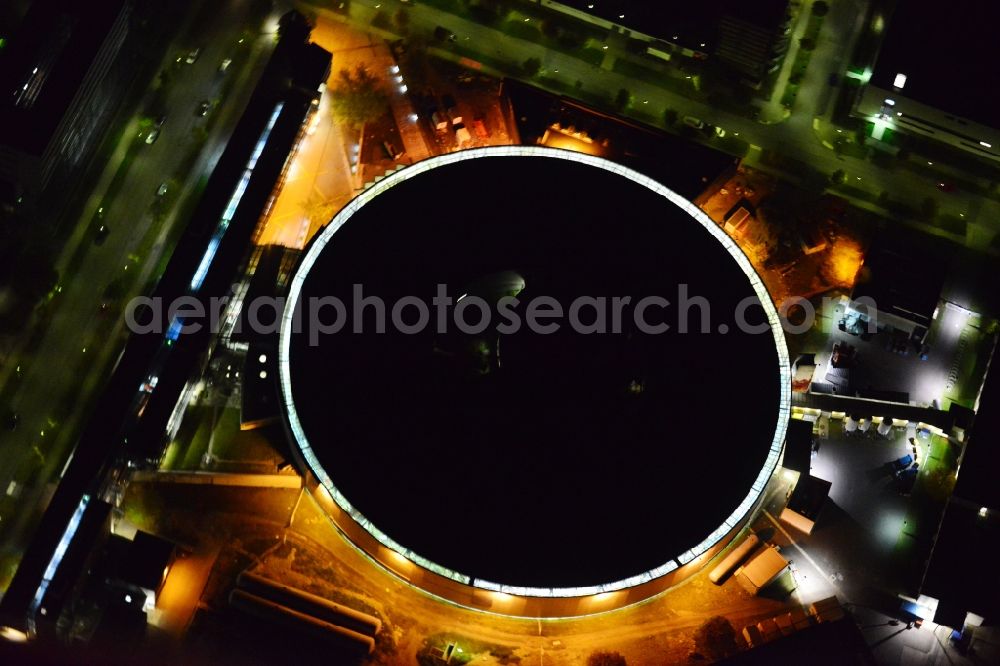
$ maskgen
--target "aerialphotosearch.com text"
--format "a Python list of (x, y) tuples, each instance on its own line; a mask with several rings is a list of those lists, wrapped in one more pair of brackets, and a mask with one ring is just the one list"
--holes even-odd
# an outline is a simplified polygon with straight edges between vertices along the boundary
[[(723, 319), (713, 319), (711, 300), (691, 293), (687, 284), (679, 284), (675, 295), (577, 296), (568, 302), (543, 294), (523, 299), (510, 295), (490, 300), (474, 294), (453, 294), (444, 283), (437, 285), (436, 294), (430, 299), (410, 295), (389, 300), (377, 295), (365, 294), (362, 284), (354, 284), (348, 300), (334, 296), (312, 296), (297, 299), (291, 323), (293, 333), (306, 333), (312, 346), (324, 336), (347, 333), (361, 334), (394, 332), (415, 335), (432, 328), (434, 333), (445, 334), (452, 330), (475, 336), (491, 329), (504, 336), (526, 329), (540, 335), (552, 334), (565, 327), (581, 335), (612, 334), (635, 331), (652, 336), (672, 332), (685, 334), (730, 333), (734, 327), (742, 333), (763, 334), (772, 329), (756, 296), (745, 297)], [(162, 334), (170, 330), (177, 335), (199, 332), (208, 326), (212, 334), (218, 333), (232, 303), (228, 297), (203, 300), (189, 295), (165, 304), (160, 297), (132, 298), (124, 313), (129, 331), (139, 334)], [(260, 296), (239, 304), (244, 311), (238, 325), (247, 326), (257, 335), (271, 335), (279, 331), (287, 303), (286, 297)], [(793, 297), (776, 306), (781, 326), (789, 334), (802, 334), (814, 326), (818, 309), (808, 299)], [(870, 314), (867, 324), (871, 332), (877, 331), (874, 302), (854, 302)]]

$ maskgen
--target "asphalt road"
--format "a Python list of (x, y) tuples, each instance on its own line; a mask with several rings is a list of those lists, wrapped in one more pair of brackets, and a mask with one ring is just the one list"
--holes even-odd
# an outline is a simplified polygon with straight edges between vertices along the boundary
[[(964, 244), (975, 249), (987, 248), (1000, 230), (1000, 201), (959, 190), (945, 195), (936, 188), (938, 178), (917, 174), (905, 169), (885, 169), (866, 160), (839, 155), (823, 145), (824, 137), (813, 129), (814, 118), (828, 112), (823, 87), (830, 72), (842, 70), (863, 26), (865, 0), (848, 0), (832, 3), (817, 42), (817, 47), (791, 116), (783, 123), (765, 124), (720, 110), (648, 83), (605, 70), (565, 53), (551, 50), (539, 44), (511, 37), (498, 30), (424, 4), (402, 3), (397, 0), (352, 0), (350, 19), (358, 25), (370, 25), (378, 6), (390, 16), (401, 6), (409, 7), (410, 33), (431, 33), (437, 25), (455, 33), (457, 41), (493, 59), (508, 62), (514, 69), (531, 57), (541, 59), (543, 74), (549, 78), (560, 79), (572, 90), (577, 81), (582, 81), (584, 90), (613, 96), (622, 88), (630, 89), (638, 106), (647, 100), (653, 110), (676, 109), (680, 116), (691, 115), (736, 134), (754, 146), (744, 161), (751, 166), (760, 165), (761, 149), (770, 150), (806, 163), (828, 174), (842, 168), (848, 175), (850, 184), (876, 194), (887, 190), (894, 200), (908, 202), (916, 209), (930, 195), (938, 201), (940, 213), (963, 219), (968, 226)], [(922, 229), (942, 235), (943, 230), (924, 224)], [(811, 3), (804, 3), (802, 11), (809, 12)]]
[[(712, 615), (725, 615), (738, 630), (750, 622), (788, 610), (795, 599), (780, 601), (760, 596), (751, 598), (732, 577), (721, 587), (707, 582), (708, 567), (690, 580), (644, 602), (610, 613), (572, 619), (539, 621), (476, 611), (450, 604), (413, 587), (361, 554), (328, 519), (313, 497), (305, 493), (296, 504), (297, 491), (145, 482), (132, 483), (123, 505), (127, 515), (134, 515), (158, 532), (192, 546), (193, 557), (210, 562), (228, 537), (240, 536), (243, 543), (284, 537), (297, 550), (298, 571), (307, 576), (314, 571), (307, 562), (321, 560), (323, 569), (311, 575), (378, 611), (395, 635), (396, 653), (383, 656), (384, 663), (411, 664), (427, 640), (454, 640), (466, 650), (480, 652), (495, 648), (514, 650), (523, 663), (565, 666), (584, 663), (590, 653), (599, 649), (619, 650), (633, 663), (680, 663), (695, 649), (691, 639), (696, 628)], [(183, 581), (188, 593), (183, 608), (216, 608), (207, 569), (198, 566), (198, 576)], [(788, 485), (776, 481), (773, 493), (782, 498)], [(174, 585), (172, 569), (164, 588)], [(194, 597), (204, 588), (206, 594), (199, 602)], [(216, 593), (229, 582), (216, 583)]]
[[(142, 145), (113, 200), (104, 202), (104, 221), (112, 231), (101, 245), (94, 244), (89, 230), (95, 212), (139, 125), (134, 119), (83, 212), (59, 265), (62, 282), (51, 316), (31, 354), (18, 359), (21, 371), (10, 406), (21, 417), (17, 430), (0, 432), (0, 444), (4, 453), (0, 467), (0, 489), (11, 492), (11, 481), (30, 483), (17, 489), (16, 511), (0, 516), (0, 534), (6, 556), (20, 551), (47, 498), (48, 481), (53, 481), (67, 462), (90, 397), (103, 385), (108, 362), (123, 348), (122, 308), (125, 298), (107, 312), (101, 312), (106, 286), (126, 271), (139, 272), (140, 278), (131, 280), (130, 296), (138, 293), (155, 273), (164, 254), (172, 250), (167, 238), (177, 220), (177, 204), (215, 164), (241, 112), (266, 55), (273, 44), (273, 35), (252, 35), (242, 47), (237, 43), (248, 24), (245, 3), (230, 0), (205, 22), (196, 22), (169, 46), (162, 68), (170, 68), (178, 55), (200, 46), (201, 54), (194, 64), (181, 63), (165, 100), (167, 119), (155, 144)], [(173, 210), (158, 220), (151, 212), (159, 185), (172, 176), (199, 146), (196, 131), (211, 119), (195, 113), (202, 100), (218, 98), (225, 77), (239, 77), (223, 104), (209, 113), (222, 113), (185, 178), (171, 183)], [(85, 257), (71, 275), (66, 274), (67, 265), (80, 243), (86, 247)], [(235, 59), (226, 73), (220, 75), (218, 66), (226, 56)]]

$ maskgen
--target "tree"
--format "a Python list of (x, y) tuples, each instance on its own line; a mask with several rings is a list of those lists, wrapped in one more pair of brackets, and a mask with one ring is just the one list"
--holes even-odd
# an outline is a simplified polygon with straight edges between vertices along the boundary
[(386, 11), (382, 9), (378, 9), (374, 17), (372, 18), (371, 25), (376, 28), (387, 30), (391, 27), (391, 20)]
[(455, 35), (449, 30), (440, 25), (435, 27), (433, 34), (433, 38), (436, 43), (443, 43), (447, 41), (455, 41)]
[(925, 218), (932, 219), (937, 216), (939, 209), (938, 201), (932, 197), (926, 197), (921, 203), (921, 213)]
[(632, 94), (628, 89), (622, 88), (617, 92), (614, 102), (615, 108), (620, 111), (624, 110), (631, 105), (633, 98)]
[(340, 71), (338, 80), (331, 92), (331, 106), (333, 114), (338, 121), (354, 128), (359, 128), (366, 123), (379, 118), (386, 110), (388, 100), (378, 81), (365, 66), (359, 65), (353, 72), (345, 68)]
[(278, 32), (279, 38), (299, 41), (306, 42), (313, 27), (306, 16), (296, 11), (292, 10), (281, 16), (278, 23)]
[(509, 12), (508, 4), (506, 0), (466, 0), (469, 12), (473, 19), (486, 24), (491, 24), (497, 21)]
[(831, 174), (830, 179), (831, 183), (836, 184), (843, 185), (846, 181), (846, 173), (841, 169), (837, 169)]
[(672, 108), (667, 107), (664, 112), (664, 121), (667, 126), (672, 126), (676, 124), (678, 120), (679, 115), (677, 110)]
[(306, 205), (307, 216), (311, 223), (320, 226), (324, 226), (331, 221), (334, 216), (338, 211), (339, 207), (335, 202), (313, 194), (309, 199)]
[(544, 18), (540, 24), (540, 32), (546, 37), (550, 39), (557, 39), (562, 31), (552, 18)]
[(817, 0), (813, 3), (811, 12), (818, 17), (822, 17), (826, 15), (829, 11), (829, 7), (828, 3), (823, 0)]
[(700, 653), (713, 661), (721, 660), (736, 654), (739, 650), (735, 637), (736, 633), (731, 623), (725, 618), (721, 616), (714, 616), (701, 625), (695, 634), (695, 646)]
[(541, 71), (541, 62), (539, 58), (532, 57), (525, 60), (522, 66), (525, 74), (528, 76), (535, 76)]
[(563, 48), (572, 49), (582, 48), (584, 45), (586, 40), (579, 34), (569, 29), (561, 28), (558, 38), (559, 43)]
[(430, 85), (431, 75), (427, 52), (427, 45), (423, 38), (415, 36), (408, 39), (407, 49), (399, 56), (399, 64), (406, 78), (407, 84), (412, 91), (425, 91)]
[(11, 281), (11, 286), (14, 291), (28, 302), (33, 303), (50, 291), (58, 283), (59, 275), (53, 266), (53, 256), (50, 248), (44, 246), (40, 243), (33, 243), (26, 246), (14, 260)]
[(805, 52), (809, 52), (813, 51), (816, 47), (816, 42), (814, 38), (808, 37), (804, 37), (799, 40), (800, 48)]
[(393, 18), (396, 28), (402, 33), (407, 33), (410, 23), (409, 11), (401, 6), (394, 14)]
[(598, 651), (591, 654), (587, 660), (587, 666), (627, 666), (626, 660), (620, 653), (605, 651)]
[(797, 72), (790, 75), (788, 81), (789, 85), (798, 85), (802, 83), (803, 76), (801, 72)]
[(864, 255), (858, 242), (846, 236), (841, 236), (836, 242), (832, 244), (820, 269), (820, 276), (826, 285), (841, 287), (852, 287), (856, 277), (862, 265)]

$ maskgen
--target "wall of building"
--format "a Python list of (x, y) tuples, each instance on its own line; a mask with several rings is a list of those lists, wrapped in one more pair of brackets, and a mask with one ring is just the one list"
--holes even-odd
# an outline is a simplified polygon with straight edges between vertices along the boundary
[[(928, 137), (972, 154), (1000, 162), (1000, 130), (986, 126), (976, 122), (921, 103), (905, 96), (898, 92), (870, 85), (863, 91), (855, 110), (855, 115), (896, 131)], [(887, 99), (895, 103), (891, 106), (886, 103)]]

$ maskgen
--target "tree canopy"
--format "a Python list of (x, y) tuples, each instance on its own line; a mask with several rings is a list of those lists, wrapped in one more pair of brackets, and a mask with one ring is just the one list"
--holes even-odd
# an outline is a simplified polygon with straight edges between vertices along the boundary
[(380, 117), (386, 110), (388, 99), (378, 79), (363, 65), (359, 65), (355, 70), (341, 69), (337, 83), (330, 92), (332, 113), (338, 121), (355, 128), (359, 128), (365, 124)]
[(627, 666), (626, 660), (619, 652), (598, 651), (591, 654), (587, 660), (587, 666)]

